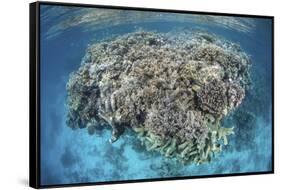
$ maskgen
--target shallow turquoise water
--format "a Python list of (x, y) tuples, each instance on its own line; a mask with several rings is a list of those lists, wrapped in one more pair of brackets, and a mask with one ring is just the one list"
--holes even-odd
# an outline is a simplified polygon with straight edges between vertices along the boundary
[[(196, 22), (188, 20), (179, 22), (173, 21), (166, 15), (153, 21), (142, 20), (131, 24), (122, 23), (118, 25), (96, 28), (88, 23), (67, 27), (62, 27), (54, 33), (50, 33), (50, 28), (59, 28), (57, 24), (73, 15), (81, 14), (78, 9), (55, 14), (48, 6), (42, 6), (41, 11), (41, 115), (41, 185), (127, 180), (188, 176), (269, 171), (272, 169), (272, 112), (272, 93), (271, 40), (271, 20), (265, 19), (251, 19), (251, 31), (241, 31), (209, 23)], [(99, 41), (112, 35), (120, 35), (135, 31), (140, 28), (147, 31), (167, 32), (180, 30), (184, 28), (189, 29), (199, 28), (216, 34), (226, 39), (240, 44), (243, 50), (250, 55), (253, 63), (251, 74), (253, 82), (252, 89), (247, 92), (246, 97), (238, 109), (224, 120), (224, 126), (235, 125), (235, 135), (230, 137), (229, 143), (221, 154), (217, 155), (211, 163), (199, 165), (189, 165), (185, 166), (172, 160), (165, 159), (157, 153), (147, 152), (137, 139), (128, 131), (114, 144), (109, 144), (110, 130), (105, 129), (98, 134), (90, 136), (85, 129), (73, 130), (66, 126), (66, 84), (70, 73), (78, 69), (88, 45), (94, 42)], [(246, 111), (253, 113), (255, 117), (253, 121), (249, 121), (244, 117)]]

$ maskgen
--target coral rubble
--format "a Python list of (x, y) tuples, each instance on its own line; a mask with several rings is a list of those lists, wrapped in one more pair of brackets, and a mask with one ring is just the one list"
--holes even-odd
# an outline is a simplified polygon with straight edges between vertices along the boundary
[(79, 69), (70, 75), (67, 85), (68, 96), (67, 101), (68, 109), (67, 122), (68, 126), (74, 129), (79, 128), (88, 128), (89, 134), (94, 134), (96, 129), (109, 126), (112, 130), (111, 143), (117, 140), (124, 130), (131, 129), (136, 133), (138, 138), (145, 146), (148, 151), (157, 151), (167, 157), (176, 159), (184, 163), (203, 163), (211, 160), (214, 154), (221, 151), (223, 146), (228, 143), (227, 137), (233, 133), (233, 127), (226, 128), (221, 126), (221, 120), (241, 104), (250, 83), (249, 71), (251, 64), (249, 57), (244, 53), (238, 45), (224, 40), (212, 34), (201, 31), (184, 31), (176, 35), (140, 31), (97, 43), (89, 47)]

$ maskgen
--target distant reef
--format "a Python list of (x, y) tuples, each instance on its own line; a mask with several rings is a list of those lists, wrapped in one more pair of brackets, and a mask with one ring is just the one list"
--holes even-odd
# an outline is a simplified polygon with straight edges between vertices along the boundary
[(175, 33), (165, 33), (138, 31), (93, 44), (88, 48), (79, 69), (71, 74), (67, 86), (67, 104), (68, 108), (67, 119), (67, 124), (71, 129), (87, 128), (90, 135), (103, 128), (110, 127), (113, 132), (109, 141), (113, 144), (123, 133), (125, 129), (134, 131), (138, 140), (145, 145), (147, 151), (156, 151), (169, 158), (177, 160), (185, 164), (194, 163), (199, 164), (211, 161), (214, 155), (222, 150), (224, 145), (228, 145), (228, 136), (234, 134), (233, 126), (221, 127), (222, 119), (232, 112), (240, 105), (251, 82), (249, 72), (251, 65), (250, 57), (241, 49), (239, 45), (225, 40), (213, 34), (199, 30), (191, 30)]

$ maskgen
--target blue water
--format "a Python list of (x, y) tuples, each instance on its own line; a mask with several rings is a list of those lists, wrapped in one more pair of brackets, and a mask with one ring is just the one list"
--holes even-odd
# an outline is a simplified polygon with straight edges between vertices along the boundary
[[(41, 185), (48, 185), (74, 183), (111, 181), (186, 176), (193, 176), (236, 173), (272, 171), (272, 165), (272, 77), (271, 54), (272, 50), (271, 33), (271, 20), (258, 18), (254, 20), (255, 26), (251, 32), (239, 32), (228, 28), (193, 22), (185, 22), (165, 21), (165, 17), (162, 17), (162, 21), (130, 24), (122, 24), (114, 26), (110, 26), (95, 30), (87, 30), (79, 26), (67, 28), (58, 35), (49, 39), (46, 34), (49, 28), (67, 17), (60, 16), (54, 17), (45, 12), (49, 6), (42, 6), (41, 13), (57, 20), (41, 19), (41, 55), (40, 59), (41, 67), (41, 153)], [(89, 135), (86, 129), (73, 130), (65, 125), (67, 111), (66, 100), (66, 85), (70, 73), (78, 69), (89, 44), (106, 38), (110, 35), (120, 35), (135, 31), (139, 28), (149, 31), (168, 32), (185, 28), (199, 28), (218, 35), (228, 40), (240, 44), (243, 50), (251, 56), (252, 64), (251, 77), (253, 81), (252, 88), (247, 92), (246, 97), (238, 109), (224, 120), (224, 126), (235, 125), (235, 135), (230, 136), (229, 143), (220, 154), (215, 157), (212, 162), (200, 165), (184, 165), (165, 158), (157, 153), (147, 152), (137, 139), (128, 131), (114, 144), (109, 144), (110, 131), (105, 129), (99, 134)], [(255, 115), (249, 119), (244, 115), (247, 111)], [(72, 14), (71, 11), (64, 14)]]

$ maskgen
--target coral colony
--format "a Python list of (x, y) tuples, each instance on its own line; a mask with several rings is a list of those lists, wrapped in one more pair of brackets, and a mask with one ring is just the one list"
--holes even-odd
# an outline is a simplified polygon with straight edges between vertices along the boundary
[(132, 130), (142, 144), (146, 147), (147, 151), (156, 151), (169, 158), (174, 159), (186, 164), (210, 162), (215, 154), (222, 151), (223, 146), (228, 144), (228, 136), (234, 134), (233, 126), (221, 127), (222, 119), (237, 108), (241, 103), (250, 84), (249, 70), (251, 66), (250, 59), (237, 44), (226, 41), (212, 34), (202, 31), (183, 31), (177, 36), (162, 33), (138, 31), (94, 44), (89, 47), (79, 69), (72, 73), (67, 84), (68, 97), (67, 102), (68, 108), (67, 125), (73, 129), (82, 128), (87, 128), (90, 135), (94, 134), (97, 129), (111, 127), (112, 135), (109, 141), (113, 144), (123, 134), (124, 130)]

